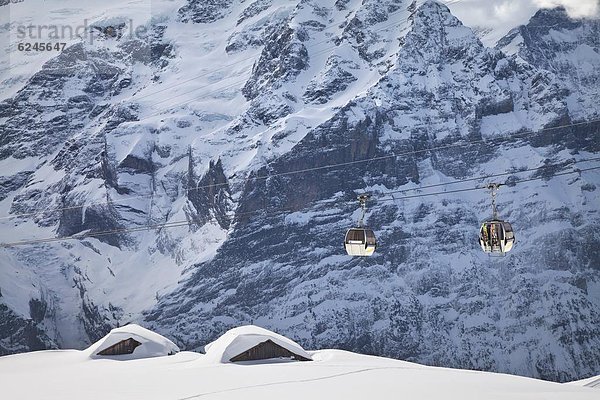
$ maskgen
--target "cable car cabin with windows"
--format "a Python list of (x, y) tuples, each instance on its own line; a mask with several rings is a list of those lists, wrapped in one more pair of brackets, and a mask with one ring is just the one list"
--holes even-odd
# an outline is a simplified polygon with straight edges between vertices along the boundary
[(487, 186), (491, 191), (493, 217), (490, 219), (483, 222), (480, 229), (479, 236), (479, 244), (484, 252), (490, 254), (498, 254), (503, 255), (512, 249), (515, 241), (514, 231), (510, 223), (502, 220), (498, 218), (498, 214), (496, 206), (496, 192), (501, 184), (492, 183)]
[(510, 223), (499, 220), (490, 220), (482, 223), (479, 241), (482, 250), (487, 253), (495, 253), (504, 254), (512, 249), (515, 239), (513, 230)]
[(347, 231), (345, 239), (345, 248), (348, 255), (355, 256), (371, 256), (376, 249), (376, 239), (373, 230), (364, 228), (352, 228)]
[(371, 256), (375, 251), (377, 246), (375, 234), (372, 229), (364, 228), (363, 223), (366, 210), (366, 202), (370, 195), (361, 195), (356, 198), (359, 200), (362, 211), (361, 217), (358, 223), (358, 227), (350, 228), (346, 233), (344, 244), (347, 254), (351, 256)]

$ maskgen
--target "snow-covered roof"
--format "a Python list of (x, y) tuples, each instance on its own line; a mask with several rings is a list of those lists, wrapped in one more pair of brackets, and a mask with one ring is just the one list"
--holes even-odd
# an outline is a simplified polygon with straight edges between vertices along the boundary
[[(93, 358), (101, 358), (112, 357), (120, 359), (137, 359), (164, 356), (176, 353), (180, 351), (177, 345), (161, 335), (135, 324), (130, 324), (125, 326), (113, 329), (108, 334), (85, 350), (83, 351)], [(115, 356), (102, 356), (97, 354), (116, 344), (130, 338), (142, 344), (135, 348), (132, 354), (127, 354)]]
[(311, 356), (298, 344), (290, 339), (269, 330), (253, 325), (247, 325), (231, 329), (216, 340), (206, 345), (205, 348), (206, 355), (204, 360), (209, 362), (224, 363), (228, 363), (231, 359), (256, 346), (269, 340), (293, 353), (306, 359), (312, 360)]

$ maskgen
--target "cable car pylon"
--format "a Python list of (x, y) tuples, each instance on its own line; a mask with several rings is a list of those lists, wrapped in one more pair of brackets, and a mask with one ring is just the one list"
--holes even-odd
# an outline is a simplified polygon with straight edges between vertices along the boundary
[(484, 221), (480, 227), (479, 242), (481, 247), (484, 252), (493, 255), (502, 255), (511, 250), (514, 244), (515, 240), (514, 232), (510, 223), (499, 218), (496, 202), (497, 190), (503, 185), (496, 183), (491, 183), (485, 187), (490, 190), (492, 201), (492, 218)]
[(374, 252), (377, 246), (375, 234), (372, 229), (366, 228), (364, 225), (364, 219), (366, 212), (366, 204), (370, 196), (367, 194), (362, 194), (357, 197), (361, 208), (362, 209), (361, 216), (356, 227), (348, 229), (346, 233), (344, 244), (347, 254), (353, 256), (371, 256)]

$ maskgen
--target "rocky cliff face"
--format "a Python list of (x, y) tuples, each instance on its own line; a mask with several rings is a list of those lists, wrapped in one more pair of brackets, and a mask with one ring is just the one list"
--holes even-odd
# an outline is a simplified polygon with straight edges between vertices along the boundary
[(574, 118), (598, 118), (598, 107), (590, 101), (600, 86), (600, 59), (599, 55), (600, 43), (600, 20), (576, 20), (569, 17), (563, 8), (550, 10), (541, 10), (532, 17), (528, 24), (514, 29), (498, 42), (497, 47), (508, 54), (516, 54), (518, 59), (542, 69), (553, 72), (558, 77), (566, 83), (571, 92), (567, 99), (570, 113)]
[[(513, 253), (496, 260), (481, 254), (476, 242), (478, 223), (489, 214), (489, 199), (484, 191), (417, 197), (409, 195), (472, 187), (478, 181), (420, 191), (417, 187), (508, 171), (507, 182), (539, 176), (520, 171), (552, 163), (571, 169), (575, 160), (592, 158), (600, 149), (600, 124), (593, 121), (600, 108), (593, 100), (594, 71), (577, 83), (560, 60), (585, 48), (592, 64), (599, 51), (593, 35), (597, 20), (569, 20), (561, 9), (539, 12), (526, 27), (515, 29), (493, 49), (487, 48), (442, 5), (431, 1), (302, 1), (295, 4), (260, 0), (192, 2), (170, 11), (147, 41), (152, 57), (135, 60), (131, 47), (117, 40), (108, 52), (74, 46), (43, 68), (70, 60), (78, 65), (55, 79), (37, 73), (17, 96), (2, 103), (1, 167), (0, 208), (13, 218), (0, 220), (3, 242), (34, 237), (83, 235), (81, 239), (1, 249), (3, 322), (0, 332), (2, 351), (11, 352), (47, 346), (82, 346), (115, 325), (137, 320), (174, 339), (185, 348), (199, 348), (235, 324), (256, 323), (295, 338), (306, 347), (333, 347), (445, 366), (501, 371), (562, 381), (597, 373), (600, 364), (600, 305), (598, 211), (597, 171), (553, 178), (550, 168), (542, 180), (504, 187), (499, 196), (501, 214), (514, 223), (518, 241)], [(373, 192), (366, 222), (375, 229), (380, 246), (375, 256), (362, 260), (346, 256), (341, 245), (345, 231), (358, 217), (356, 194)], [(569, 38), (542, 61), (536, 54), (569, 32)], [(97, 76), (84, 72), (89, 68), (104, 65), (108, 69)], [(587, 120), (593, 122), (554, 130), (548, 128)], [(108, 231), (97, 238), (83, 238), (89, 232)], [(50, 125), (54, 133), (49, 139), (43, 134)], [(30, 336), (17, 332), (30, 325)], [(542, 28), (551, 19), (555, 29)]]

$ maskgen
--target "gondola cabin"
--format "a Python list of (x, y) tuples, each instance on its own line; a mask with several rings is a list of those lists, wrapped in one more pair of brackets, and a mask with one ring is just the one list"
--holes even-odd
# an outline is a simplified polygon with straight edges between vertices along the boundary
[(352, 228), (347, 231), (344, 243), (347, 254), (353, 256), (371, 256), (374, 252), (377, 246), (375, 235), (373, 230), (365, 228)]
[(486, 253), (500, 254), (502, 255), (511, 250), (515, 241), (514, 232), (510, 223), (497, 219), (494, 219), (483, 222), (480, 231), (479, 242), (482, 249)]

